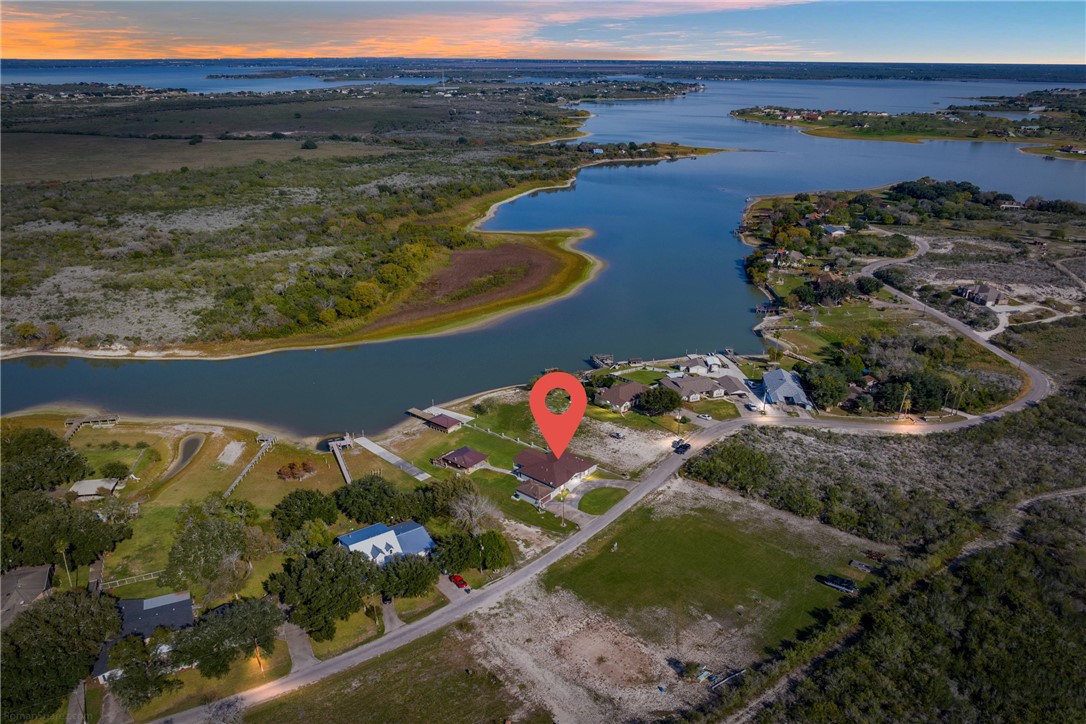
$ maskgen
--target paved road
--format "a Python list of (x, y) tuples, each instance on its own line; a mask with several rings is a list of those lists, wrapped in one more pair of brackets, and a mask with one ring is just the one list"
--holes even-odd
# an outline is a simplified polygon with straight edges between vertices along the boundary
[[(578, 531), (523, 567), (420, 620), (388, 632), (383, 637), (343, 654), (237, 695), (243, 707), (254, 706), (351, 668), (451, 624), (470, 613), (495, 603), (542, 573), (549, 567), (591, 539), (661, 486), (677, 473), (682, 463), (710, 443), (737, 432), (747, 424), (818, 428), (846, 432), (925, 434), (963, 428), (996, 418), (1035, 403), (1050, 392), (1051, 384), (1044, 374), (990, 343), (966, 325), (895, 289), (908, 306), (931, 315), (1020, 368), (1029, 378), (1031, 386), (1028, 392), (1010, 405), (988, 415), (944, 424), (898, 422), (874, 423), (836, 419), (824, 416), (818, 418), (758, 415), (725, 421), (688, 433), (686, 437), (692, 448), (686, 455), (671, 454), (658, 464), (639, 485), (607, 512), (589, 521)], [(204, 720), (206, 709), (199, 706), (168, 718), (176, 724), (196, 724)], [(908, 259), (875, 262), (864, 267), (865, 274), (884, 266)], [(914, 239), (919, 248), (914, 257), (927, 251), (927, 243)]]

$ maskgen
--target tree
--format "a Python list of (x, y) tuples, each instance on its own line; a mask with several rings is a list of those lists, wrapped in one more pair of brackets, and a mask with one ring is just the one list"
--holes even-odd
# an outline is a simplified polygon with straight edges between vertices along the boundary
[(478, 535), (489, 526), (494, 524), (501, 517), (497, 508), (486, 496), (475, 490), (464, 493), (453, 502), (450, 508), (453, 519), (463, 529), (473, 535)]
[(815, 363), (803, 370), (802, 377), (804, 383), (811, 393), (811, 398), (814, 403), (824, 409), (837, 405), (844, 401), (848, 394), (848, 385), (844, 374), (836, 367), (823, 363)]
[(244, 599), (237, 602), (221, 606), (205, 614), (196, 625), (179, 633), (174, 648), (175, 662), (184, 665), (196, 665), (202, 676), (209, 678), (222, 678), (239, 657), (249, 657), (255, 652), (274, 653), (277, 630), (285, 616), (274, 603), (259, 599)]
[(5, 548), (4, 568), (20, 565), (57, 564), (67, 563), (75, 566), (86, 565), (94, 561), (104, 551), (112, 550), (118, 542), (131, 536), (132, 529), (124, 523), (105, 522), (90, 510), (73, 507), (66, 502), (53, 499), (38, 490), (28, 490), (4, 496), (2, 519)]
[(480, 536), (479, 540), (482, 551), (482, 567), (489, 570), (494, 570), (511, 566), (514, 562), (513, 554), (505, 537), (498, 530), (488, 530)]
[(301, 144), (301, 148), (307, 150), (313, 150), (318, 148), (318, 144), (312, 139), (308, 138)]
[(120, 461), (109, 461), (100, 468), (99, 473), (103, 478), (126, 478), (129, 474), (131, 468)]
[(37, 602), (16, 616), (0, 637), (0, 659), (3, 663), (3, 684), (0, 699), (5, 718), (23, 721), (46, 716), (55, 711), (79, 681), (89, 675), (103, 645), (120, 632), (120, 615), (114, 601), (110, 597), (81, 592), (61, 592)]
[(435, 555), (436, 562), (445, 570), (451, 573), (458, 573), (470, 568), (482, 568), (482, 553), (479, 544), (473, 536), (468, 533), (458, 531), (441, 537), (436, 541), (437, 549)]
[(323, 521), (318, 519), (306, 521), (300, 528), (292, 532), (285, 541), (284, 553), (289, 557), (304, 556), (313, 551), (322, 549), (332, 545), (334, 539), (328, 527)]
[(640, 395), (636, 404), (638, 409), (649, 415), (659, 415), (667, 413), (680, 407), (682, 400), (680, 395), (673, 390), (662, 387), (652, 387)]
[(170, 649), (174, 634), (170, 630), (160, 627), (155, 630), (147, 641), (140, 635), (131, 635), (115, 643), (109, 654), (109, 663), (112, 668), (121, 670), (120, 676), (110, 682), (110, 689), (130, 709), (139, 708), (165, 693), (181, 686), (180, 680), (171, 677), (175, 667), (171, 660)]
[(457, 475), (450, 478), (440, 479), (433, 479), (425, 490), (426, 495), (428, 496), (433, 515), (438, 516), (452, 516), (451, 505), (463, 494), (477, 490), (473, 482), (468, 477)]
[(290, 492), (274, 507), (271, 513), (278, 535), (285, 540), (290, 534), (299, 529), (308, 521), (319, 520), (330, 526), (335, 523), (338, 513), (335, 500), (329, 496), (317, 490), (298, 489)]
[(869, 295), (877, 292), (884, 286), (883, 282), (873, 277), (863, 276), (858, 279), (856, 283), (857, 288), (861, 293)]
[(87, 472), (86, 459), (52, 431), (41, 428), (6, 428), (0, 435), (0, 479), (4, 493), (32, 489), (48, 489), (80, 479)]
[(352, 553), (340, 546), (333, 546), (301, 558), (288, 559), (280, 572), (273, 573), (264, 584), (266, 590), (291, 607), (290, 621), (303, 628), (319, 641), (330, 640), (335, 634), (337, 620), (344, 620), (362, 608), (364, 596), (379, 590), (382, 576), (374, 563), (364, 555)]
[(238, 503), (227, 503), (216, 493), (199, 502), (190, 501), (183, 504), (178, 515), (175, 538), (169, 553), (168, 563), (161, 580), (165, 585), (177, 588), (203, 586), (218, 583), (219, 590), (226, 586), (226, 593), (237, 590), (244, 579), (244, 567), (242, 559), (246, 552), (245, 522), (248, 516), (245, 506)]
[(393, 558), (386, 563), (383, 570), (381, 591), (387, 598), (408, 597), (416, 597), (424, 595), (436, 584), (439, 574), (437, 566), (429, 559), (413, 555), (401, 555)]
[(401, 495), (391, 483), (379, 475), (370, 475), (336, 490), (334, 496), (337, 507), (347, 516), (356, 522), (398, 522), (404, 519), (402, 515), (404, 504), (400, 499)]

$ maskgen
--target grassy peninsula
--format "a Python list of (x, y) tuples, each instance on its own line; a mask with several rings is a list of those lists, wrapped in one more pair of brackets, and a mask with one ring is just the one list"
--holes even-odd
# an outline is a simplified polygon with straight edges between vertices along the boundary
[[(3, 87), (5, 161), (3, 211), (5, 309), (1, 332), (6, 350), (118, 355), (185, 354), (215, 356), (257, 353), (290, 346), (317, 346), (445, 331), (569, 293), (590, 277), (598, 262), (574, 248), (584, 229), (532, 234), (478, 232), (474, 224), (499, 202), (538, 188), (567, 184), (580, 167), (601, 162), (651, 162), (705, 151), (652, 142), (547, 144), (575, 134), (586, 113), (562, 105), (590, 98), (658, 98), (697, 90), (689, 84), (597, 82), (537, 86), (487, 84), (452, 88), (373, 86), (282, 93), (206, 96), (125, 87), (110, 89), (18, 85)], [(64, 148), (66, 163), (55, 161)]]

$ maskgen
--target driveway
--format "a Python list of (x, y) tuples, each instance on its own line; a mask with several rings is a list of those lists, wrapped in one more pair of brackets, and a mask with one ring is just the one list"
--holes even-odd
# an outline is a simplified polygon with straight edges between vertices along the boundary
[(298, 672), (311, 667), (319, 661), (313, 653), (311, 638), (301, 628), (294, 624), (285, 623), (280, 626), (277, 637), (286, 642), (291, 660), (291, 673)]

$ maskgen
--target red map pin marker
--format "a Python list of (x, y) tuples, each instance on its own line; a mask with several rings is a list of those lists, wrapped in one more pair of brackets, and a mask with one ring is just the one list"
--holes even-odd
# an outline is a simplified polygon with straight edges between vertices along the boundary
[[(587, 404), (587, 395), (580, 381), (572, 375), (564, 372), (551, 372), (541, 377), (534, 385), (530, 393), (530, 410), (543, 436), (556, 458), (560, 458), (574, 435), (584, 415)], [(546, 404), (547, 394), (556, 389), (562, 389), (570, 395), (570, 405), (564, 413), (556, 414), (550, 411)]]

